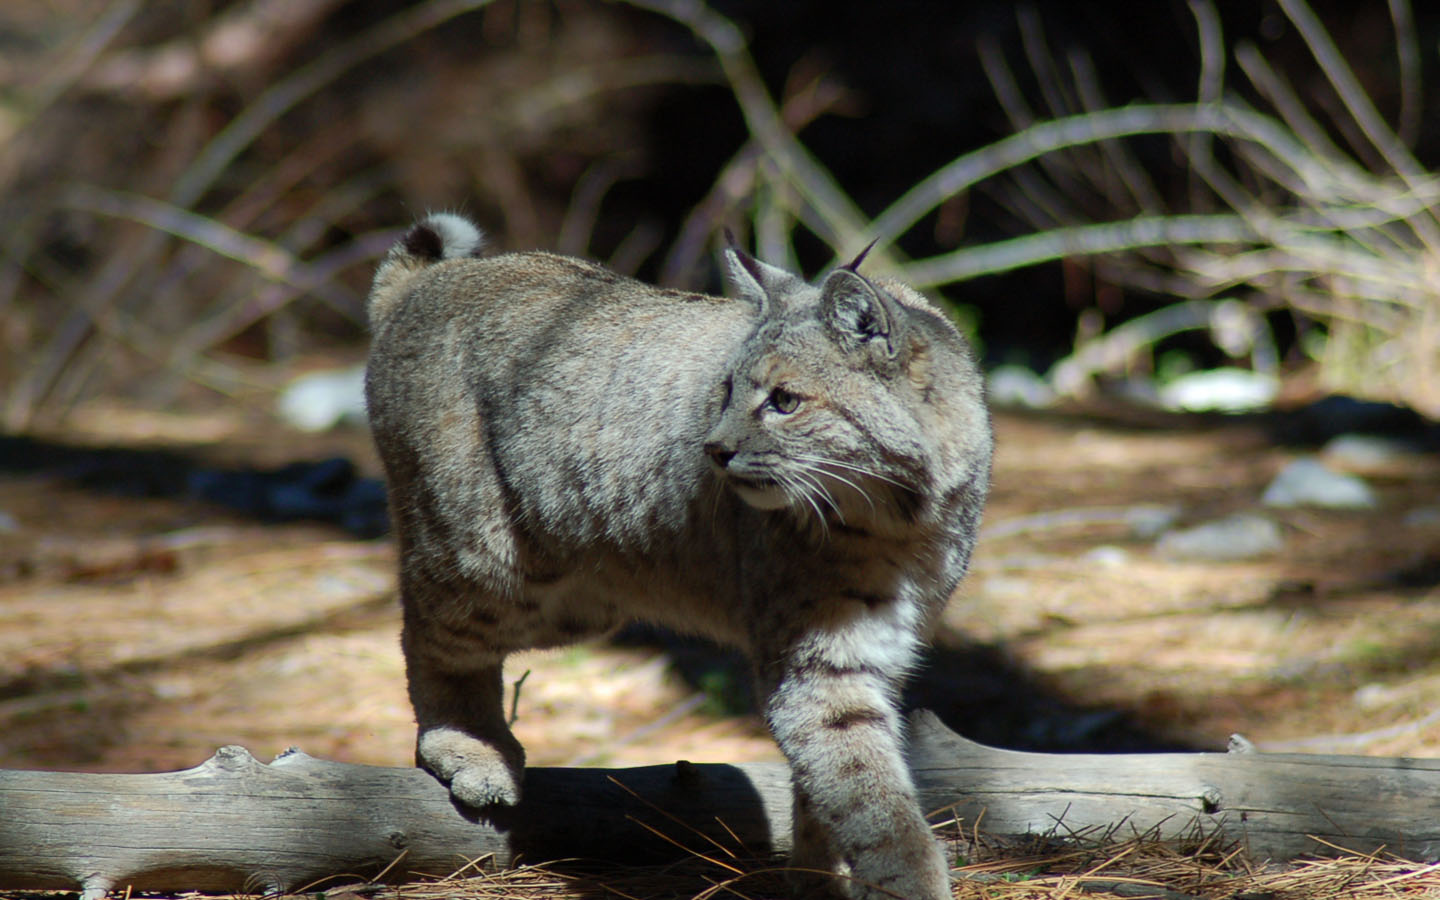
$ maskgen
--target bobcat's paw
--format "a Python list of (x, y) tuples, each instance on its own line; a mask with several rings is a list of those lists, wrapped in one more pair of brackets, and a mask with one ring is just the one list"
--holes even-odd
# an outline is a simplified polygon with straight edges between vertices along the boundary
[(494, 805), (513, 806), (519, 804), (521, 791), (519, 778), (505, 767), (471, 765), (459, 770), (450, 780), (450, 789), (453, 797), (468, 807), (484, 807)]
[(519, 803), (524, 763), (524, 751), (509, 733), (498, 743), (486, 742), (453, 727), (436, 727), (421, 733), (417, 745), (417, 756), (419, 763), (449, 785), (453, 797), (468, 807), (499, 805), (513, 806)]

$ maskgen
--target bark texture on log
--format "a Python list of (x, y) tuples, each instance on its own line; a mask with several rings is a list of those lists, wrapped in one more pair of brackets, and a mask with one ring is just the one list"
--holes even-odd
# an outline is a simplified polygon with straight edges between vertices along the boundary
[(1000, 835), (1092, 833), (1121, 824), (1120, 837), (1151, 832), (1161, 840), (1187, 841), (1198, 832), (1217, 834), (1224, 845), (1240, 845), (1251, 859), (1285, 861), (1304, 855), (1332, 856), (1340, 849), (1369, 854), (1382, 847), (1412, 860), (1431, 861), (1440, 858), (1440, 759), (1389, 758), (1248, 752), (1135, 754), (1042, 754), (993, 749), (961, 738), (924, 710), (912, 718), (912, 761), (924, 800), (931, 808), (949, 804), (963, 821), (974, 822), (983, 814), (982, 831)]
[[(419, 770), (335, 763), (292, 752), (263, 765), (241, 748), (227, 747), (199, 767), (175, 773), (133, 775), (0, 771), (0, 888), (81, 888), (92, 898), (109, 889), (263, 891), (294, 889), (338, 873), (393, 879), (449, 873), (482, 856), (499, 865), (579, 857), (638, 863), (677, 858), (685, 851), (653, 834), (646, 825), (698, 851), (709, 848), (702, 835), (757, 856), (788, 851), (790, 793), (787, 769), (779, 764), (695, 765), (687, 763), (619, 770), (535, 768), (526, 771), (525, 800), (518, 808), (477, 813), (454, 806), (443, 786)], [(1333, 852), (1324, 842), (1366, 853), (1383, 846), (1415, 860), (1440, 858), (1440, 761), (1243, 753), (1056, 755), (998, 750), (964, 740), (924, 712), (912, 719), (912, 759), (925, 806), (996, 836), (1100, 834), (1115, 826), (1167, 840), (1191, 840), (1198, 828), (1263, 860)]]
[(644, 822), (692, 846), (704, 843), (690, 828), (733, 846), (726, 825), (757, 855), (784, 851), (785, 844), (771, 840), (774, 827), (789, 828), (789, 772), (778, 764), (741, 766), (676, 764), (620, 770), (537, 768), (527, 770), (521, 806), (476, 812), (453, 804), (445, 787), (422, 770), (337, 763), (290, 751), (267, 765), (233, 745), (191, 770), (153, 774), (103, 774), (0, 770), (0, 889), (82, 889), (88, 898), (127, 886), (137, 890), (287, 891), (342, 872), (369, 878), (385, 871), (387, 880), (445, 875), (486, 856), (494, 867), (575, 857), (644, 862), (673, 859), (680, 851), (636, 823)]

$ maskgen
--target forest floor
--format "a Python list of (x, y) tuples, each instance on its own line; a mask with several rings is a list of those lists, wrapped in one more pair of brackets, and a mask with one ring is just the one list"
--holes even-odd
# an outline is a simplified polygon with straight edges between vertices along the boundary
[[(1418, 452), (1388, 457), (1363, 472), (1379, 501), (1371, 510), (1263, 509), (1258, 498), (1278, 471), (1317, 448), (1284, 442), (1274, 418), (1224, 419), (1091, 410), (1060, 414), (998, 413), (994, 486), (971, 576), (957, 593), (907, 701), (934, 709), (959, 732), (991, 745), (1051, 751), (1215, 750), (1238, 732), (1263, 750), (1435, 758), (1440, 748), (1440, 456)], [(236, 509), (287, 485), (282, 473), (338, 457), (353, 461), (352, 493), (375, 500), (379, 468), (365, 430), (346, 426), (322, 435), (297, 434), (253, 406), (231, 409), (186, 414), (112, 405), (81, 408), (65, 428), (0, 441), (0, 768), (142, 772), (191, 768), (223, 745), (239, 743), (264, 760), (294, 745), (317, 757), (385, 765), (409, 765), (414, 737), (399, 646), (393, 545), (387, 537), (363, 539), (327, 522), (276, 522)], [(513, 657), (506, 675), (518, 688), (515, 729), (533, 765), (600, 765), (778, 760), (777, 750), (747, 707), (743, 668), (731, 655), (632, 628), (611, 641)], [(1376, 855), (1268, 868), (1132, 842), (1083, 852), (974, 858), (957, 898), (1067, 899), (1094, 871), (1162, 889), (1160, 897), (1273, 898), (1436, 896), (1434, 867)], [(675, 868), (616, 867), (576, 880), (547, 867), (339, 895), (418, 900), (440, 897), (694, 897), (713, 872), (700, 858)], [(1180, 561), (1160, 551), (1154, 534), (1239, 513), (1261, 513), (1280, 526), (1282, 548), (1244, 561)], [(784, 885), (761, 860), (740, 896), (784, 897)], [(1087, 882), (1087, 896), (1122, 896)]]
[[(1404, 457), (1366, 475), (1381, 501), (1374, 511), (1271, 510), (1286, 540), (1280, 553), (1241, 562), (1176, 561), (1156, 552), (1152, 537), (1137, 535), (1124, 511), (1160, 505), (1178, 512), (1182, 524), (1255, 509), (1264, 486), (1287, 461), (1309, 450), (1279, 445), (1261, 421), (1168, 417), (1139, 424), (1102, 416), (998, 414), (994, 488), (972, 573), (949, 607), (933, 658), (910, 695), (968, 736), (995, 745), (1044, 750), (1221, 749), (1237, 731), (1265, 750), (1433, 757), (1440, 753), (1440, 593), (1440, 460), (1433, 454)], [(263, 760), (294, 744), (315, 757), (402, 766), (411, 760), (413, 734), (399, 647), (392, 542), (362, 540), (324, 523), (267, 523), (226, 508), (106, 478), (76, 478), (74, 462), (51, 467), (31, 461), (24, 471), (0, 467), (0, 768), (154, 772), (197, 765), (222, 744), (242, 744)], [(779, 759), (774, 746), (745, 706), (742, 669), (713, 654), (650, 634), (511, 658), (507, 678), (520, 679), (516, 729), (533, 765), (606, 765)], [(174, 414), (111, 406), (85, 409), (65, 430), (41, 434), (40, 454), (114, 445), (136, 450), (135, 465), (273, 469), (297, 461), (346, 456), (369, 478), (380, 471), (362, 428), (305, 436), (246, 413)]]

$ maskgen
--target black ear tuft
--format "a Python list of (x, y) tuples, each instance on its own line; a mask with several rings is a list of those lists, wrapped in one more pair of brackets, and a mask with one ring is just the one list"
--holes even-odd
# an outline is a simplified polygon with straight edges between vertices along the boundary
[(765, 289), (772, 279), (767, 271), (767, 267), (758, 260), (736, 245), (732, 243), (728, 249), (740, 267), (754, 280), (755, 284)]
[(406, 253), (411, 256), (426, 261), (438, 261), (443, 257), (445, 248), (443, 238), (437, 230), (428, 223), (421, 223), (412, 227), (405, 235), (403, 239), (403, 246)]
[(879, 238), (877, 237), (870, 242), (855, 258), (852, 262), (840, 267), (851, 272), (857, 272), (860, 265), (868, 254), (878, 242)]
[(806, 286), (800, 277), (781, 268), (763, 262), (751, 256), (733, 242), (733, 238), (728, 235), (733, 243), (722, 254), (727, 282), (737, 297), (752, 302), (762, 317), (769, 317), (785, 307), (789, 298)]

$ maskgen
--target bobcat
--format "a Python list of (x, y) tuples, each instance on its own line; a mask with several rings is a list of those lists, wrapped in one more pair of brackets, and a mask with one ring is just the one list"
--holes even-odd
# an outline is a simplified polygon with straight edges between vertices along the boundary
[(749, 651), (765, 720), (793, 770), (793, 859), (801, 892), (810, 896), (949, 898), (947, 864), (922, 815), (905, 757), (898, 694), (935, 620), (966, 571), (989, 482), (992, 437), (979, 374), (968, 346), (954, 327), (910, 287), (858, 274), (859, 260), (830, 272), (817, 288), (732, 246), (723, 256), (734, 299), (654, 288), (585, 261), (536, 251), (483, 257), (481, 232), (461, 217), (440, 213), (413, 227), (379, 265), (367, 307), (374, 334), (367, 376), (368, 413), (384, 465), (398, 540), (408, 686), (418, 724), (417, 760), (470, 807), (518, 803), (525, 757), (503, 714), (501, 664), (511, 651), (571, 643), (638, 619), (704, 635)]

